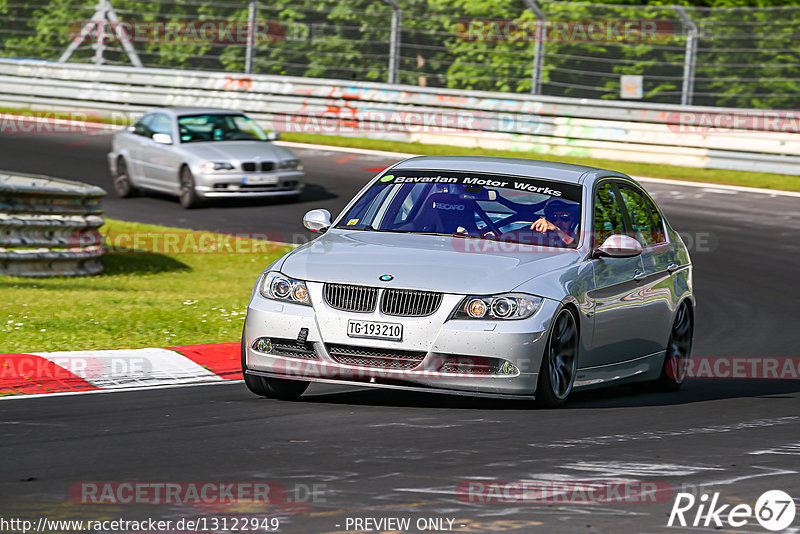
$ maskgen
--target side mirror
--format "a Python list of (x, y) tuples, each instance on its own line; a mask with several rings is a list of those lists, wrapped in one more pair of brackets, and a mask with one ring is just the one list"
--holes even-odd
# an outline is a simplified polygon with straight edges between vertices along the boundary
[(160, 144), (168, 145), (172, 145), (172, 138), (169, 134), (159, 133), (154, 133), (152, 136), (153, 141)]
[(314, 232), (324, 233), (331, 225), (331, 216), (329, 211), (324, 209), (315, 209), (306, 213), (303, 218), (303, 225), (308, 229)]
[(267, 139), (270, 141), (276, 141), (280, 139), (280, 132), (276, 131), (271, 131), (267, 133)]
[(596, 249), (595, 256), (604, 256), (621, 258), (639, 256), (642, 252), (642, 248), (639, 242), (635, 239), (626, 235), (617, 234), (609, 236), (602, 245)]

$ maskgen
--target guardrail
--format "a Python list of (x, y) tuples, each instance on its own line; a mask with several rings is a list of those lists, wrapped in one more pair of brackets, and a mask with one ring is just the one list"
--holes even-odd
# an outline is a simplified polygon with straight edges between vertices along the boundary
[(237, 75), (228, 73), (8, 60), (0, 60), (0, 105), (33, 105), (45, 109), (95, 110), (107, 114), (115, 112), (139, 113), (157, 106), (223, 107), (243, 110), (276, 130), (380, 138), (424, 143), (487, 148), (556, 155), (686, 166), (800, 175), (800, 114), (794, 112), (709, 108), (496, 93), (265, 75)]
[(0, 274), (31, 277), (74, 276), (98, 274), (104, 269), (98, 258), (103, 254), (102, 237), (98, 230), (103, 224), (101, 199), (106, 193), (101, 188), (71, 181), (35, 175), (0, 172)]

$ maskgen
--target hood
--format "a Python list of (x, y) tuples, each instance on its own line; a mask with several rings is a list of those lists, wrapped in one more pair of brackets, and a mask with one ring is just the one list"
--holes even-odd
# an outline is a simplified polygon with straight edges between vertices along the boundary
[[(296, 249), (275, 266), (288, 276), (309, 281), (334, 282), (383, 287), (419, 289), (459, 294), (490, 294), (511, 291), (524, 282), (548, 272), (560, 270), (579, 261), (581, 254), (573, 249), (544, 249), (540, 247), (516, 246), (485, 240), (423, 235), (357, 231), (347, 231), (332, 229), (321, 237)], [(394, 276), (390, 282), (380, 282), (379, 277), (386, 274)]]
[(277, 161), (296, 157), (289, 150), (279, 147), (268, 141), (216, 141), (212, 142), (199, 142), (180, 144), (182, 150), (198, 158), (207, 159), (211, 161), (268, 161)]

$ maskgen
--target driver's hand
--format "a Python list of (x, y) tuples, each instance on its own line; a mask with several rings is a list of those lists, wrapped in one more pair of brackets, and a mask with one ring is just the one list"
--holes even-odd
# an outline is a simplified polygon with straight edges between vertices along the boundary
[(543, 233), (549, 230), (556, 230), (556, 226), (548, 221), (544, 218), (540, 218), (531, 225), (530, 229)]

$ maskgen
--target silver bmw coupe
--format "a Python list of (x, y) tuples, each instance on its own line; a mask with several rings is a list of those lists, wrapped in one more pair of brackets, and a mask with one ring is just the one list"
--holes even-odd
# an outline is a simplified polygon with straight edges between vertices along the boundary
[(663, 389), (677, 390), (684, 380), (692, 344), (694, 311), (691, 262), (685, 245), (648, 194), (636, 181), (618, 172), (589, 167), (523, 159), (476, 157), (415, 157), (393, 165), (369, 182), (333, 221), (326, 209), (307, 212), (303, 225), (322, 235), (279, 259), (259, 274), (250, 299), (242, 340), (241, 357), (246, 385), (256, 395), (284, 399), (299, 398), (311, 381), (457, 394), (533, 399), (550, 408), (562, 405), (573, 391), (637, 381), (652, 381)]
[(303, 167), (297, 157), (286, 148), (276, 146), (271, 142), (279, 138), (275, 132), (266, 133), (252, 120), (242, 113), (223, 109), (201, 108), (160, 108), (147, 113), (135, 123), (114, 135), (108, 159), (116, 193), (123, 198), (132, 196), (139, 190), (147, 189), (178, 196), (184, 208), (197, 208), (207, 199), (241, 197), (285, 197), (296, 199), (302, 192)]

